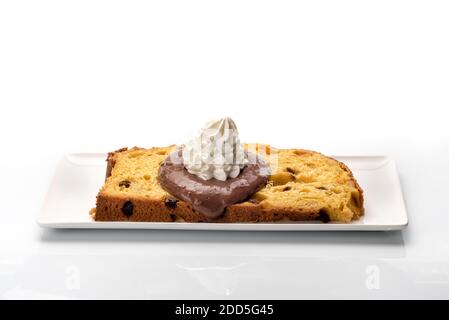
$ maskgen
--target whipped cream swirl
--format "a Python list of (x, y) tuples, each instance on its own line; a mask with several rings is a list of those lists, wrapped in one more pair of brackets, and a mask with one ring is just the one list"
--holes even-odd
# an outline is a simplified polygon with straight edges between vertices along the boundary
[(236, 178), (247, 162), (244, 155), (244, 149), (240, 142), (237, 128), (234, 122), (231, 118), (227, 117), (221, 119), (210, 121), (200, 130), (196, 136), (185, 144), (182, 150), (182, 156), (185, 167), (189, 173), (197, 176), (204, 180), (208, 180), (214, 178), (221, 181), (225, 181), (229, 178)]

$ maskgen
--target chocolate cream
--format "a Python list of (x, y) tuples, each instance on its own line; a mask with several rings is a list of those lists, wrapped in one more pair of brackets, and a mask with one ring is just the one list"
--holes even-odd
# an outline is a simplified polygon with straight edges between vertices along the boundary
[(195, 175), (189, 173), (184, 167), (182, 155), (182, 149), (179, 149), (169, 155), (161, 165), (159, 171), (158, 179), (162, 188), (177, 198), (184, 201), (191, 203), (193, 209), (203, 214), (210, 219), (215, 219), (224, 213), (227, 206), (244, 201), (267, 184), (269, 172), (269, 167), (267, 163), (259, 157), (251, 153), (245, 153), (248, 162), (237, 177), (233, 178), (229, 178), (225, 181), (221, 181), (213, 178), (208, 180), (204, 180)]

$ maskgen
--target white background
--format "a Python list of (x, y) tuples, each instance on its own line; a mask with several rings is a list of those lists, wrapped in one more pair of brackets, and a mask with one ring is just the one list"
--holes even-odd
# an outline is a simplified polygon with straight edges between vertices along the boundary
[[(449, 297), (449, 250), (447, 232), (449, 207), (446, 200), (448, 192), (449, 134), (446, 111), (449, 107), (449, 2), (443, 1), (241, 1), (0, 1), (0, 193), (2, 198), (0, 233), (0, 297), (155, 297), (246, 298), (350, 297), (357, 291), (357, 297)], [(272, 235), (168, 233), (52, 233), (38, 228), (33, 221), (41, 206), (58, 160), (66, 152), (102, 152), (126, 146), (159, 146), (184, 142), (205, 120), (229, 114), (236, 121), (243, 141), (268, 143), (280, 147), (304, 147), (332, 154), (389, 154), (397, 160), (407, 202), (411, 225), (405, 232), (388, 235)], [(88, 256), (106, 254), (105, 261), (148, 281), (148, 287), (138, 289), (131, 275), (118, 285), (128, 289), (118, 292), (101, 264)], [(363, 286), (364, 268), (372, 263), (380, 266), (391, 280), (389, 289), (374, 294)], [(90, 287), (85, 285), (80, 291), (70, 291), (62, 284), (65, 270), (87, 270)], [(352, 270), (354, 265), (362, 268), (358, 277), (347, 271), (345, 283), (339, 283), (333, 275), (319, 281), (319, 270)], [(198, 261), (189, 274), (179, 271), (179, 264)], [(147, 252), (128, 259), (130, 264), (120, 264), (126, 252)], [(279, 270), (290, 271), (298, 280), (290, 283)], [(261, 290), (249, 290), (263, 278), (268, 284)], [(301, 278), (303, 265), (316, 280)], [(329, 242), (344, 259), (334, 253), (329, 259)], [(161, 277), (148, 276), (151, 272), (162, 273)], [(41, 285), (38, 275), (48, 279)], [(397, 272), (406, 280), (398, 281)]]

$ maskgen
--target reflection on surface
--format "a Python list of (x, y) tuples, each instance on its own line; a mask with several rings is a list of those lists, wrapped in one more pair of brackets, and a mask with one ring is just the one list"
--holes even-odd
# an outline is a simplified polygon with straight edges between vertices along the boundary
[[(119, 255), (99, 254), (90, 256), (65, 254), (49, 255), (45, 254), (37, 255), (15, 270), (15, 275), (6, 275), (0, 272), (0, 297), (5, 298), (122, 298), (126, 299), (141, 298), (210, 298), (218, 299), (261, 298), (304, 298), (308, 299), (329, 298), (390, 298), (411, 297), (418, 292), (428, 291), (429, 297), (437, 297), (448, 290), (449, 275), (440, 273), (429, 274), (429, 268), (435, 268), (435, 264), (401, 264), (398, 259), (324, 258), (278, 257), (274, 259), (264, 256), (223, 256), (219, 257), (155, 256), (142, 253), (142, 255)], [(447, 270), (448, 264), (439, 263), (440, 268)], [(435, 288), (436, 282), (440, 282), (440, 287)], [(432, 284), (423, 283), (430, 280)], [(379, 278), (373, 280), (373, 275)]]
[[(430, 288), (426, 281), (431, 282), (435, 298), (449, 288), (448, 264), (442, 262), (428, 263), (408, 263), (401, 232), (347, 232), (279, 233), (253, 232), (209, 232), (125, 230), (42, 230), (36, 236), (41, 240), (39, 249), (28, 260), (20, 261), (11, 257), (9, 264), (0, 262), (0, 297), (5, 298), (175, 298), (214, 298), (218, 299), (261, 298), (305, 298), (309, 299), (328, 298), (396, 298), (413, 297), (414, 293)], [(435, 289), (435, 282), (441, 283), (441, 290)]]
[(374, 246), (378, 249), (378, 246), (393, 247), (397, 249), (403, 249), (404, 243), (401, 231), (381, 232), (264, 232), (216, 231), (193, 231), (171, 230), (103, 230), (99, 229), (95, 230), (81, 229), (43, 229), (40, 235), (41, 242), (68, 243), (73, 242), (80, 243), (84, 242), (95, 243), (133, 243), (140, 244), (145, 243), (152, 244), (156, 243), (163, 244), (178, 243), (196, 245), (200, 243), (213, 243), (218, 245), (253, 244), (283, 244), (318, 245), (327, 244), (331, 246), (338, 246), (347, 244), (357, 246)]
[[(40, 247), (31, 259), (11, 269), (6, 281), (1, 281), (0, 290), (2, 298), (79, 298), (83, 297), (122, 298), (228, 298), (251, 297), (257, 298), (302, 296), (317, 297), (325, 290), (329, 296), (341, 292), (340, 286), (345, 286), (349, 289), (365, 288), (365, 267), (373, 262), (373, 257), (380, 259), (395, 259), (405, 256), (403, 240), (400, 232), (360, 233), (335, 233), (330, 232), (310, 233), (286, 232), (208, 232), (129, 230), (40, 230), (36, 237), (40, 239)], [(347, 250), (347, 246), (351, 246), (354, 250)]]

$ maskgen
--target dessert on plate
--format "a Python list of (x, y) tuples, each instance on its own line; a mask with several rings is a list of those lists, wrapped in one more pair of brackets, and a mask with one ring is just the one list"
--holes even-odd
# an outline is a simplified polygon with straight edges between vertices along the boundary
[(96, 221), (186, 222), (218, 222), (223, 223), (297, 221), (316, 220), (324, 222), (334, 221), (348, 223), (361, 217), (364, 213), (363, 192), (349, 168), (341, 162), (316, 152), (300, 149), (278, 149), (262, 144), (242, 144), (239, 139), (237, 127), (230, 117), (208, 122), (196, 136), (183, 145), (145, 149), (135, 147), (130, 149), (124, 148), (108, 154), (107, 160), (106, 181), (97, 196), (96, 208), (91, 210), (91, 216)]

